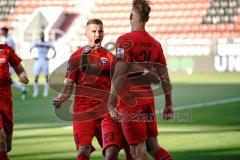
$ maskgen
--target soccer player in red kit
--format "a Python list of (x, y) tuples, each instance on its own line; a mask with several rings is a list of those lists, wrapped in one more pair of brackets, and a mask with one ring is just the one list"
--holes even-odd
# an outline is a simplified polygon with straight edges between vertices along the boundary
[[(145, 67), (143, 75), (150, 74), (154, 71), (159, 75), (163, 90), (164, 91), (166, 104), (163, 113), (163, 118), (173, 118), (173, 113), (171, 93), (171, 86), (166, 66), (166, 63), (162, 49), (161, 44), (152, 37), (145, 29), (145, 25), (149, 18), (149, 14), (151, 9), (148, 1), (142, 0), (133, 0), (132, 9), (130, 16), (130, 20), (132, 31), (119, 37), (117, 41), (116, 52), (117, 60), (111, 88), (108, 106), (111, 116), (115, 118), (119, 116), (123, 117), (120, 122), (125, 137), (130, 147), (133, 159), (139, 159), (143, 160), (147, 159), (147, 145), (155, 159), (167, 160), (171, 160), (172, 158), (169, 153), (159, 146), (157, 139), (158, 134), (154, 102), (154, 96), (151, 90), (151, 86), (130, 86), (126, 84), (128, 75), (131, 75), (128, 71), (132, 64), (143, 63), (149, 63)], [(135, 120), (129, 119), (133, 117), (138, 117), (142, 115), (151, 115), (151, 121), (147, 121), (148, 119)], [(139, 97), (143, 91), (147, 91), (145, 95)], [(134, 103), (128, 103), (128, 101), (134, 99)], [(150, 62), (154, 65), (149, 66)], [(126, 93), (134, 93), (130, 95)], [(119, 100), (121, 104), (117, 104)], [(132, 90), (129, 92), (126, 90)]]
[(21, 63), (21, 59), (15, 54), (12, 48), (5, 44), (0, 44), (0, 97), (0, 149), (0, 159), (3, 160), (8, 160), (7, 151), (8, 153), (11, 149), (12, 142), (13, 124), (13, 118), (12, 101), (11, 84), (11, 80), (9, 70), (9, 64), (13, 67), (19, 78), (19, 81), (24, 84), (27, 84), (29, 81), (27, 77), (23, 67), (20, 63)]
[[(119, 153), (117, 152), (111, 152), (111, 147), (108, 151), (109, 145), (115, 143), (119, 142), (112, 141), (111, 136), (109, 140), (105, 135), (115, 130), (114, 128), (109, 128), (103, 132), (105, 139), (102, 143), (102, 130), (101, 126), (103, 118), (105, 117), (108, 112), (107, 107), (107, 101), (109, 94), (111, 84), (110, 77), (112, 65), (113, 65), (115, 60), (115, 56), (101, 46), (104, 34), (102, 21), (98, 19), (92, 19), (87, 22), (86, 33), (89, 43), (88, 45), (81, 48), (71, 55), (70, 59), (68, 63), (69, 65), (65, 81), (65, 85), (62, 90), (58, 97), (53, 100), (53, 105), (56, 107), (60, 107), (60, 105), (70, 97), (75, 84), (76, 87), (74, 99), (74, 106), (73, 110), (74, 114), (73, 119), (73, 127), (74, 137), (77, 149), (78, 155), (78, 160), (88, 160), (90, 156), (92, 149), (91, 143), (94, 136), (96, 137), (100, 145), (104, 147), (105, 159), (112, 159), (111, 157)], [(121, 135), (114, 135), (115, 139), (120, 139), (119, 136)]]

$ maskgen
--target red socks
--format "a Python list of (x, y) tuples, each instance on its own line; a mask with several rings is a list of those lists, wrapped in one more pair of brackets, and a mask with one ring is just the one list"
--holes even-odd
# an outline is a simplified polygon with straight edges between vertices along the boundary
[(157, 160), (173, 160), (173, 159), (169, 153), (165, 150), (162, 148), (161, 148), (154, 154), (154, 158)]
[(0, 160), (9, 160), (8, 155), (7, 157), (7, 152), (5, 151), (0, 151)]

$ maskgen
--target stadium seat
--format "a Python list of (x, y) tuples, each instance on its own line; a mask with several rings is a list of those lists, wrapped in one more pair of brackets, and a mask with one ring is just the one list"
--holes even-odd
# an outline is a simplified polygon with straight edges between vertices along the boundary
[[(240, 18), (239, 14), (240, 2), (239, 0), (170, 0), (151, 0), (152, 6), (149, 23), (147, 28), (150, 33), (162, 38), (176, 37), (185, 38), (198, 38), (207, 37), (211, 38), (231, 36), (232, 37), (240, 37)], [(94, 0), (94, 4), (88, 16), (75, 18), (72, 24), (66, 31), (66, 38), (71, 41), (81, 40), (84, 35), (84, 30), (85, 20), (94, 17), (102, 19), (105, 26), (105, 32), (106, 36), (109, 34), (114, 37), (118, 37), (119, 35), (130, 31), (129, 18), (129, 13), (131, 9), (131, 1), (127, 0)], [(82, 1), (70, 0), (16, 0), (15, 6), (11, 10), (7, 20), (1, 21), (0, 25), (7, 25), (13, 28), (22, 21), (26, 20), (26, 17), (30, 15), (37, 7), (56, 6), (62, 6), (66, 13), (72, 13), (79, 14), (82, 3)], [(6, 14), (0, 14), (0, 17), (6, 17)], [(7, 0), (2, 0), (0, 4), (7, 2)], [(3, 11), (9, 12), (8, 8)]]

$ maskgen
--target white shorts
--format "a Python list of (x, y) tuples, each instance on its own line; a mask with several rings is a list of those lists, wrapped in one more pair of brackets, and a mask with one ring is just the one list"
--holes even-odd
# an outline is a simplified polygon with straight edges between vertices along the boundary
[(48, 61), (38, 60), (36, 62), (35, 60), (33, 71), (35, 76), (41, 75), (40, 74), (42, 71), (44, 75), (48, 75), (49, 66)]

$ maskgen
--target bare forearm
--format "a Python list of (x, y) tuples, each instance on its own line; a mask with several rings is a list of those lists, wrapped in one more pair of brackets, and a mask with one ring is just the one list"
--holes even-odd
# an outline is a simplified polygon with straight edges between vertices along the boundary
[[(112, 90), (113, 92), (114, 95), (118, 95), (118, 94), (123, 86), (125, 82), (126, 78), (125, 75), (121, 75), (117, 76), (114, 76), (112, 80), (111, 92)], [(112, 89), (113, 87), (113, 91)]]
[(70, 98), (71, 96), (74, 85), (73, 82), (67, 79), (65, 80), (65, 84), (61, 90), (61, 92), (60, 92), (58, 97), (60, 98), (62, 102), (63, 102)]
[(25, 71), (22, 65), (20, 63), (18, 66), (14, 67), (14, 69), (17, 75), (19, 76), (23, 73), (25, 72)]
[(25, 71), (22, 65), (20, 63), (18, 66), (14, 66), (14, 69), (19, 78), (19, 81), (24, 84), (28, 84), (29, 80)]
[(167, 106), (172, 105), (172, 94), (170, 93), (166, 94), (165, 95), (165, 101), (166, 105), (169, 105)]
[(66, 91), (70, 89), (64, 89), (66, 88), (70, 88), (68, 86), (64, 86), (61, 92), (60, 92), (58, 97), (64, 102), (65, 101), (71, 97), (71, 93), (68, 91)]
[(167, 95), (167, 94), (171, 94), (172, 90), (172, 86), (168, 75), (169, 74), (165, 75), (159, 79), (161, 79), (161, 82), (164, 94)]
[(165, 95), (165, 99), (166, 105), (172, 105), (172, 93), (171, 95), (172, 90), (172, 86), (169, 76), (167, 67), (164, 67), (158, 66), (157, 70), (157, 74), (159, 75), (163, 91), (164, 95)]
[(112, 80), (112, 83), (110, 93), (108, 104), (108, 106), (112, 106), (111, 107), (116, 105), (117, 101), (117, 97), (120, 91), (124, 84), (125, 80), (125, 76), (114, 76)]
[(161, 78), (161, 82), (163, 90), (165, 96), (166, 104), (172, 104), (172, 97), (171, 93), (172, 91), (172, 87), (168, 73), (165, 73)]

